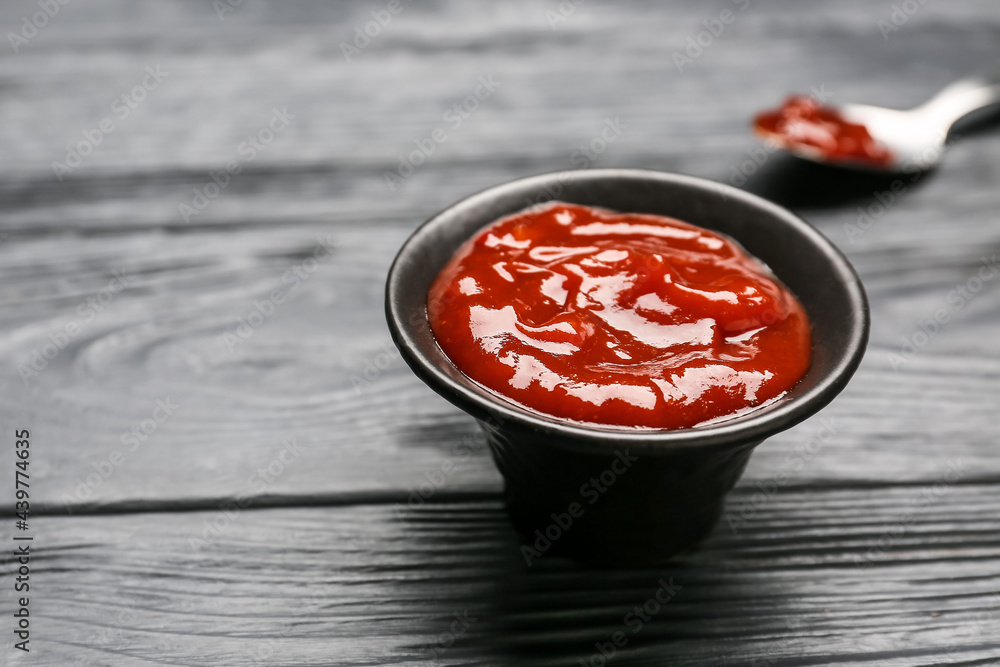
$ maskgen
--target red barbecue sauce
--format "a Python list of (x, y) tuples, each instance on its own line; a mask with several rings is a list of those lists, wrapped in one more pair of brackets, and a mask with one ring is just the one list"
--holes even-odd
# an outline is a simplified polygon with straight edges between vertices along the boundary
[(754, 121), (754, 127), (757, 132), (791, 149), (818, 152), (825, 159), (835, 161), (861, 162), (877, 166), (889, 166), (895, 159), (890, 151), (872, 138), (865, 126), (847, 121), (836, 108), (822, 106), (809, 96), (790, 96), (778, 110), (758, 114)]
[(527, 210), (495, 222), (466, 242), (438, 275), (428, 294), (428, 314), (433, 333), (444, 352), (466, 376), (516, 402), (547, 415), (583, 422), (664, 429), (684, 428), (747, 412), (782, 395), (799, 381), (811, 363), (811, 329), (801, 304), (764, 266), (728, 237), (675, 219), (643, 214), (626, 214), (557, 202)]

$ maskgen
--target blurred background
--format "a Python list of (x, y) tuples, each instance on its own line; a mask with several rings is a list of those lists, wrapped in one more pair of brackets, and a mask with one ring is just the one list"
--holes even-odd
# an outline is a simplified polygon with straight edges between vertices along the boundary
[[(894, 180), (816, 167), (765, 148), (750, 132), (751, 117), (794, 93), (899, 108), (915, 106), (952, 81), (1000, 62), (1000, 6), (990, 0), (617, 2), (578, 0), (520, 2), (379, 0), (344, 2), (38, 0), (2, 3), (0, 27), (0, 415), (6, 428), (30, 429), (32, 492), (42, 585), (32, 607), (39, 653), (3, 652), (27, 664), (381, 664), (392, 662), (598, 664), (599, 648), (666, 575), (686, 584), (664, 613), (614, 659), (628, 664), (992, 664), (1000, 659), (999, 455), (996, 450), (1000, 319), (996, 284), (985, 279), (960, 305), (950, 295), (995, 261), (1000, 239), (1000, 126), (987, 115), (966, 124), (938, 170), (905, 181), (905, 193), (886, 199)], [(747, 524), (722, 523), (702, 552), (665, 571), (593, 574), (556, 560), (526, 570), (502, 511), (500, 479), (471, 421), (415, 379), (391, 346), (382, 311), (384, 274), (401, 242), (427, 217), (468, 194), (531, 173), (595, 167), (638, 167), (680, 172), (751, 190), (793, 208), (844, 250), (866, 283), (874, 314), (869, 355), (848, 390), (819, 416), (771, 440), (756, 453), (729, 511)], [(919, 502), (957, 463), (964, 472), (933, 504)], [(459, 637), (444, 637), (463, 610), (480, 619)], [(760, 490), (781, 470), (790, 474), (781, 491)], [(2, 446), (0, 467), (13, 469), (14, 445)], [(926, 322), (944, 307), (949, 321), (931, 332)], [(905, 526), (890, 543), (878, 540), (895, 524)], [(837, 426), (816, 445), (823, 418)]]

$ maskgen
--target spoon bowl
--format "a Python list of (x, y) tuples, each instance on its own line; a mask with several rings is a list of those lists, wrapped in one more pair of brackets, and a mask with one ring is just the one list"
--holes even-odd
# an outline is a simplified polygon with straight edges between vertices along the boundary
[(849, 104), (838, 107), (841, 117), (850, 123), (864, 126), (871, 138), (891, 152), (891, 159), (883, 163), (836, 157), (831, 157), (819, 149), (772, 134), (766, 135), (788, 152), (815, 162), (862, 170), (895, 173), (910, 173), (930, 169), (942, 159), (950, 129), (960, 119), (975, 111), (1000, 102), (1000, 66), (990, 74), (971, 77), (956, 82), (946, 87), (928, 101), (910, 110), (899, 110), (860, 104)]

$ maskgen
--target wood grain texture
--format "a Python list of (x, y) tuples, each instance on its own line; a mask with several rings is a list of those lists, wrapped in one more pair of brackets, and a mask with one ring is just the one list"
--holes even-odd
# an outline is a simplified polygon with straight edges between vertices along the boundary
[[(5, 40), (0, 50), (0, 424), (32, 430), (32, 496), (36, 537), (32, 607), (38, 650), (24, 656), (2, 644), (0, 665), (578, 664), (625, 626), (623, 616), (670, 576), (683, 587), (609, 665), (1000, 665), (1000, 459), (995, 417), (1000, 398), (1000, 280), (985, 280), (965, 299), (954, 298), (1000, 250), (1000, 137), (996, 115), (964, 124), (938, 171), (902, 183), (906, 192), (884, 205), (892, 180), (847, 174), (761, 151), (747, 120), (791, 91), (823, 90), (832, 100), (910, 107), (958, 77), (1000, 60), (1000, 7), (986, 0), (929, 1), (884, 39), (877, 22), (891, 18), (891, 1), (587, 2), (550, 27), (557, 1), (411, 3), (349, 63), (340, 48), (384, 3), (247, 0), (220, 19), (210, 2), (70, 2), (16, 53)], [(463, 196), (522, 175), (589, 166), (645, 167), (708, 177), (764, 195), (799, 212), (844, 250), (866, 283), (874, 323), (868, 355), (848, 388), (823, 413), (761, 445), (705, 548), (659, 570), (589, 571), (545, 557), (528, 569), (500, 506), (501, 481), (470, 419), (423, 386), (391, 351), (382, 313), (382, 282), (396, 249), (422, 220)], [(384, 176), (439, 126), (449, 138), (393, 191)], [(681, 72), (672, 57), (725, 9), (736, 19)], [(108, 117), (115, 128), (60, 182), (51, 166)], [(231, 159), (242, 168), (204, 209), (185, 220), (180, 209)], [(498, 89), (455, 128), (443, 114), (476, 90), (480, 77), (493, 77)], [(239, 146), (266, 126), (277, 108), (295, 117), (252, 160)], [(398, 516), (393, 508), (449, 463), (453, 466), (424, 508)], [(158, 66), (168, 75), (122, 118), (116, 103)], [(3, 36), (40, 9), (34, 0), (0, 5)], [(610, 117), (627, 127), (593, 160), (580, 155)], [(466, 609), (478, 620), (445, 651), (442, 635)], [(51, 360), (36, 357), (78, 325)], [(947, 321), (927, 336), (925, 322), (943, 309)], [(13, 468), (12, 448), (0, 445), (0, 471)], [(920, 348), (901, 362), (904, 337)]]
[[(37, 579), (42, 584), (33, 613), (39, 647), (30, 664), (323, 665), (405, 664), (574, 665), (595, 655), (619, 631), (628, 638), (612, 665), (982, 665), (1000, 662), (1000, 485), (959, 484), (898, 486), (875, 489), (784, 489), (762, 501), (743, 491), (732, 495), (726, 513), (739, 515), (744, 503), (756, 503), (757, 513), (734, 533), (724, 521), (700, 551), (661, 568), (642, 570), (586, 570), (561, 559), (540, 557), (529, 568), (518, 555), (519, 542), (497, 501), (431, 504), (399, 513), (390, 505), (254, 510), (227, 518), (222, 512), (147, 513), (94, 517), (46, 517), (36, 521)], [(645, 618), (625, 616), (655, 596), (662, 580), (676, 587), (670, 600)], [(453, 645), (448, 635), (456, 614), (470, 620)]]
[[(0, 100), (2, 269), (0, 414), (6, 422), (32, 426), (44, 451), (37, 468), (40, 510), (181, 506), (252, 493), (260, 505), (370, 494), (406, 495), (475, 434), (469, 421), (413, 378), (398, 358), (388, 357), (380, 294), (387, 265), (403, 239), (425, 216), (478, 189), (525, 174), (581, 166), (578, 150), (599, 133), (605, 118), (617, 117), (628, 127), (591, 165), (665, 168), (729, 181), (757, 147), (746, 128), (748, 116), (790, 91), (823, 85), (833, 98), (904, 106), (915, 103), (946, 82), (997, 57), (1000, 11), (974, 3), (925, 8), (885, 41), (875, 25), (883, 9), (865, 3), (763, 4), (745, 10), (696, 61), (678, 73), (671, 55), (728, 3), (675, 5), (668, 10), (643, 3), (588, 4), (550, 30), (544, 4), (408, 6), (359, 56), (347, 63), (338, 46), (369, 13), (365, 5), (248, 5), (219, 19), (209, 8), (166, 2), (157, 10), (119, 12), (108, 2), (68, 7), (18, 53), (0, 56), (0, 75), (19, 93)], [(803, 480), (931, 479), (949, 455), (962, 455), (987, 479), (1000, 473), (992, 426), (997, 399), (997, 282), (990, 282), (961, 310), (949, 307), (946, 296), (998, 250), (997, 133), (989, 123), (950, 150), (942, 169), (917, 181), (859, 237), (848, 230), (889, 184), (807, 167), (774, 154), (744, 186), (795, 206), (848, 253), (862, 275), (872, 300), (874, 327), (869, 357), (846, 393), (825, 414), (838, 424), (836, 438), (801, 475)], [(747, 479), (766, 478), (819, 427), (815, 422), (772, 439), (755, 457)], [(393, 192), (382, 176), (436, 127), (446, 127), (450, 138)], [(446, 482), (453, 491), (497, 490), (501, 481), (479, 447)], [(913, 361), (893, 370), (888, 356), (943, 306), (951, 319)], [(116, 128), (60, 183), (50, 166), (106, 116)], [(243, 169), (205, 210), (185, 222), (179, 210), (231, 158)], [(457, 129), (443, 120), (444, 111), (473, 92), (481, 74), (501, 84)], [(266, 124), (275, 106), (296, 116), (251, 162), (237, 147)], [(288, 437), (295, 437), (303, 453), (261, 492), (247, 480), (280, 453)], [(169, 74), (122, 120), (111, 102), (141, 82), (148, 64)], [(141, 425), (167, 397), (181, 407), (134, 450), (123, 449), (122, 434)], [(275, 289), (287, 297), (245, 342), (224, 343)], [(285, 281), (327, 237), (337, 249), (298, 284)], [(123, 269), (130, 281), (98, 314), (86, 306)], [(80, 332), (50, 361), (37, 356), (74, 321)], [(117, 449), (125, 458), (107, 479), (94, 477)]]

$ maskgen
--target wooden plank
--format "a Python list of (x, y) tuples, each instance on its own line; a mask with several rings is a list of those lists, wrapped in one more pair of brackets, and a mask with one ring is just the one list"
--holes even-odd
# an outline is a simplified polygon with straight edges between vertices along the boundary
[[(396, 247), (425, 216), (478, 189), (526, 174), (578, 166), (573, 153), (598, 134), (606, 117), (619, 117), (629, 126), (591, 165), (666, 168), (727, 181), (758, 146), (746, 130), (748, 116), (790, 91), (825, 85), (834, 98), (905, 106), (994, 57), (1000, 11), (969, 2), (924, 7), (898, 32), (883, 40), (874, 23), (890, 10), (863, 2), (753, 5), (683, 73), (671, 58), (720, 9), (684, 2), (658, 12), (643, 3), (587, 4), (550, 31), (544, 8), (528, 2), (487, 9), (491, 20), (452, 1), (433, 9), (409, 6), (363, 55), (348, 64), (336, 46), (371, 9), (364, 5), (273, 10), (246, 6), (219, 21), (210, 8), (163, 2), (156, 11), (108, 12), (89, 4), (69, 5), (20, 54), (0, 53), (0, 76), (19, 93), (0, 100), (0, 230), (7, 235), (0, 246), (0, 422), (33, 430), (37, 441), (38, 510), (53, 512), (212, 506), (226, 498), (249, 493), (255, 506), (402, 498), (450, 459), (456, 466), (440, 494), (496, 493), (501, 483), (469, 420), (417, 382), (399, 360), (382, 356), (388, 339), (381, 313), (381, 284)], [(997, 282), (990, 282), (959, 309), (946, 300), (997, 248), (998, 136), (988, 125), (950, 148), (943, 169), (916, 182), (861, 237), (849, 236), (848, 228), (889, 184), (810, 172), (774, 154), (746, 186), (792, 204), (847, 252), (865, 280), (874, 307), (872, 346), (857, 378), (821, 418), (833, 419), (837, 432), (793, 478), (795, 482), (933, 481), (951, 458), (960, 457), (979, 480), (997, 479), (1000, 463), (992, 433), (997, 399)], [(396, 192), (387, 189), (383, 175), (489, 73), (502, 84)], [(50, 165), (111, 110), (113, 97), (126, 93), (158, 62), (170, 74), (63, 183)], [(297, 116), (201, 213), (186, 224), (179, 210), (268, 118), (276, 105)], [(19, 372), (124, 268), (133, 280), (35, 377), (22, 381)], [(768, 441), (754, 457), (744, 483), (749, 487), (774, 475), (818, 431), (818, 419)], [(228, 348), (223, 340), (277, 288), (288, 297), (249, 339)], [(912, 360), (894, 369), (891, 356), (942, 306), (950, 318)], [(329, 234), (338, 250), (294, 289), (284, 281)], [(132, 451), (128, 431), (152, 425), (157, 400), (182, 406)], [(279, 457), (289, 436), (302, 451), (262, 488), (254, 473)], [(27, 8), (3, 9), (14, 25)], [(355, 390), (366, 369), (378, 377)], [(0, 465), (10, 465), (12, 454), (0, 447)]]
[[(53, 181), (45, 153), (20, 140), (8, 143), (19, 169), (6, 175), (0, 194), (4, 206), (2, 362), (5, 368), (0, 411), (6, 422), (33, 428), (39, 440), (40, 507), (55, 511), (199, 502), (252, 492), (262, 504), (355, 494), (405, 495), (476, 433), (468, 421), (415, 381), (398, 360), (381, 358), (387, 338), (381, 315), (380, 283), (394, 251), (419, 219), (464, 194), (518, 175), (565, 167), (577, 145), (590, 139), (607, 114), (621, 114), (633, 125), (597, 163), (668, 167), (724, 179), (754, 145), (745, 135), (746, 116), (815, 72), (836, 91), (903, 104), (972, 63), (946, 59), (932, 68), (924, 56), (911, 65), (920, 81), (874, 67), (875, 87), (858, 87), (860, 62), (829, 58), (832, 44), (871, 43), (870, 35), (827, 34), (800, 12), (801, 32), (792, 35), (750, 13), (690, 74), (650, 86), (650, 54), (682, 41), (703, 10), (685, 5), (662, 40), (631, 11), (581, 10), (567, 33), (550, 33), (525, 6), (507, 18), (510, 32), (486, 41), (483, 55), (439, 85), (405, 89), (399, 99), (382, 99), (374, 116), (358, 95), (422, 75), (430, 64), (420, 60), (390, 71), (397, 50), (436, 44), (431, 60), (451, 57), (464, 43), (438, 44), (441, 29), (414, 15), (352, 69), (316, 45), (301, 49), (248, 14), (195, 65), (184, 58), (149, 103), (63, 184)], [(990, 428), (996, 399), (996, 284), (988, 284), (912, 361), (894, 371), (889, 357), (976, 269), (982, 255), (996, 249), (996, 189), (982, 187), (997, 177), (995, 135), (956, 145), (941, 173), (921, 181), (853, 244), (844, 229), (858, 220), (852, 209), (807, 210), (808, 218), (846, 250), (864, 277), (875, 310), (872, 349), (855, 382), (825, 414), (839, 425), (836, 436), (801, 474), (801, 480), (932, 479), (948, 455), (961, 456), (985, 479), (1000, 472)], [(248, 110), (230, 118), (230, 130), (207, 134), (197, 117), (171, 114), (201, 112), (182, 103), (214, 86), (238, 40), (251, 33), (279, 55), (261, 76), (319, 76), (321, 69), (344, 94), (318, 97), (297, 86), (272, 81), (302, 120), (232, 182), (222, 197), (186, 226), (176, 209), (257, 123)], [(94, 102), (130, 82), (133, 66), (97, 67), (102, 51), (70, 63), (59, 57), (74, 45), (54, 21), (43, 47), (24, 56), (50, 74), (22, 81), (44, 104), (44, 114), (12, 116), (5, 126), (35, 137), (38, 123), (85, 128), (90, 117), (63, 103), (58, 95), (83, 95)], [(493, 64), (511, 83), (463, 127), (461, 137), (390, 197), (380, 176), (398, 153), (438, 122), (435, 114)], [(230, 353), (222, 339), (283, 281), (328, 233), (338, 248), (256, 333)], [(39, 375), (23, 383), (17, 373), (124, 267), (134, 279)], [(769, 30), (768, 59), (792, 50), (800, 56), (759, 89), (747, 88), (733, 56), (759, 44), (759, 30)], [(97, 478), (129, 429), (142, 425), (165, 397), (183, 406), (105, 478)], [(815, 422), (771, 440), (754, 459), (747, 482), (766, 478), (816, 431)], [(629, 50), (600, 66), (612, 88), (598, 100), (583, 86), (550, 87), (552, 76), (582, 83), (599, 56), (591, 44), (618, 38)], [(483, 450), (477, 449), (447, 482), (450, 490), (496, 490), (500, 482)], [(249, 479), (278, 455), (291, 435), (304, 451), (263, 493)], [(208, 28), (168, 9), (164, 19), (186, 27), (176, 40), (149, 47), (150, 60), (181, 57), (187, 39)], [(826, 17), (847, 31), (873, 10), (829, 4)], [(261, 83), (240, 79), (230, 98), (207, 97), (222, 108), (253, 98)], [(959, 29), (929, 9), (913, 32), (935, 35)], [(525, 57), (504, 45), (518, 38), (550, 50), (550, 57)], [(350, 382), (377, 361), (389, 365), (358, 392)], [(767, 166), (771, 180), (787, 175), (787, 162), (773, 155)], [(914, 48), (913, 33), (885, 45), (891, 54)], [(998, 30), (1000, 16), (979, 15), (975, 31)], [(52, 82), (71, 73), (79, 83), (59, 93)], [(135, 155), (144, 137), (155, 137), (157, 150)], [(476, 21), (457, 12), (454, 35)], [(871, 207), (873, 196), (861, 189), (857, 205)], [(328, 20), (355, 20), (332, 10)]]
[[(1000, 662), (1000, 485), (973, 484), (960, 478), (953, 483), (876, 488), (788, 488), (757, 498), (748, 490), (733, 495), (726, 513), (739, 516), (748, 502), (757, 511), (734, 532), (724, 520), (701, 550), (659, 568), (636, 570), (590, 570), (544, 555), (527, 567), (498, 501), (435, 503), (397, 513), (391, 504), (305, 509), (245, 510), (228, 517), (223, 511), (36, 518), (33, 522), (31, 665), (166, 664), (471, 664), (574, 665), (591, 658), (620, 631), (628, 641), (613, 660), (618, 664), (735, 665), (973, 665)], [(640, 623), (624, 616), (656, 595), (661, 579), (676, 586), (669, 601)], [(455, 613), (475, 620), (446, 648)]]
[[(8, 273), (24, 280), (3, 314), (12, 325), (1, 338), (8, 369), (0, 389), (7, 424), (33, 429), (38, 455), (39, 505), (53, 511), (160, 505), (181, 500), (204, 503), (247, 493), (266, 504), (361, 493), (405, 495), (450, 459), (456, 466), (444, 490), (498, 489), (500, 482), (472, 422), (424, 387), (392, 352), (379, 307), (382, 275), (404, 233), (394, 228), (334, 229), (334, 254), (300, 282), (281, 281), (326, 237), (324, 227), (303, 224), (278, 230), (163, 235), (154, 243), (145, 237), (99, 237), (70, 245), (45, 238), (6, 245)], [(967, 268), (950, 266), (955, 257), (926, 258), (924, 286), (908, 286), (886, 271), (868, 280), (876, 313), (876, 335), (864, 366), (848, 390), (818, 418), (767, 442), (754, 458), (747, 480), (766, 479), (815, 435), (823, 419), (834, 421), (835, 433), (795, 476), (796, 480), (932, 479), (949, 457), (962, 457), (980, 477), (996, 478), (1000, 465), (991, 430), (1000, 393), (993, 337), (998, 325), (990, 313), (993, 298), (986, 293), (956, 315), (914, 359), (893, 369), (891, 336), (913, 335), (919, 313), (931, 313)], [(67, 322), (80, 322), (81, 333), (45, 367), (21, 380), (17, 367), (32, 369), (31, 355), (64, 334)], [(88, 322), (78, 312), (124, 266), (129, 285)], [(295, 455), (263, 489), (254, 473), (280, 456), (289, 438), (296, 438)], [(51, 267), (30, 273), (22, 256), (48, 255)], [(263, 322), (256, 328), (238, 324), (257, 313)], [(177, 408), (160, 423), (163, 401)], [(288, 298), (267, 306), (275, 288)], [(879, 315), (899, 311), (888, 327)], [(138, 242), (147, 245), (143, 253), (128, 253)]]

